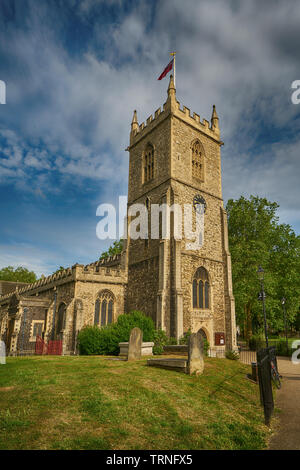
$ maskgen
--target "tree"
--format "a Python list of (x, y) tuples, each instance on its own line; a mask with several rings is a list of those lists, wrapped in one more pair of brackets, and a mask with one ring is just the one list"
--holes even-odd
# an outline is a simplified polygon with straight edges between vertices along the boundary
[(101, 254), (99, 259), (101, 260), (106, 258), (110, 256), (113, 256), (117, 254), (121, 254), (121, 253), (123, 249), (124, 241), (125, 240), (121, 239), (118, 241), (114, 241), (112, 245), (109, 247), (108, 251), (105, 251)]
[(0, 280), (18, 282), (31, 283), (35, 282), (37, 279), (36, 274), (32, 271), (30, 271), (26, 268), (22, 267), (21, 266), (14, 269), (14, 267), (12, 266), (8, 266), (3, 268), (0, 270)]
[(59, 272), (64, 271), (66, 268), (62, 266), (61, 266), (54, 272), (52, 273), (55, 274)]
[(269, 327), (275, 330), (283, 329), (283, 316), (281, 302), (282, 297), (287, 298), (286, 307), (289, 320), (293, 321), (299, 305), (299, 287), (298, 279), (300, 264), (300, 239), (287, 224), (280, 224), (276, 212), (279, 206), (276, 202), (271, 202), (266, 199), (251, 195), (249, 199), (242, 197), (235, 201), (230, 199), (227, 204), (229, 242), (232, 259), (233, 290), (235, 294), (237, 322), (243, 329), (246, 339), (249, 339), (252, 333), (252, 327), (261, 328), (263, 324), (262, 307), (261, 302), (257, 300), (260, 287), (257, 275), (257, 271), (259, 264), (263, 267), (265, 274), (266, 307)]
[(294, 327), (297, 332), (300, 332), (300, 308), (299, 308), (294, 321), (293, 324)]

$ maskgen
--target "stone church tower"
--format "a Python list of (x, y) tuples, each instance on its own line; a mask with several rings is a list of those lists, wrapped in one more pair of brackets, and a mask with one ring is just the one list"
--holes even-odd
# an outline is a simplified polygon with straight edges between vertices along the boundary
[[(135, 110), (131, 126), (129, 151), (128, 224), (135, 218), (130, 215), (130, 208), (135, 204), (143, 204), (148, 210), (149, 228), (148, 239), (132, 239), (128, 234), (127, 249), (128, 277), (127, 310), (138, 309), (151, 316), (157, 326), (165, 330), (168, 335), (179, 338), (190, 329), (193, 332), (201, 331), (207, 338), (214, 352), (236, 348), (235, 306), (232, 290), (231, 262), (228, 243), (227, 218), (222, 199), (220, 150), (221, 144), (218, 117), (214, 106), (210, 124), (207, 120), (200, 121), (200, 117), (195, 113), (191, 115), (190, 110), (177, 101), (173, 78), (171, 75), (166, 103), (147, 119), (146, 124), (139, 125)], [(160, 218), (158, 239), (151, 238), (150, 223), (154, 204), (180, 205), (183, 209), (185, 204), (191, 207), (194, 228), (196, 224), (196, 211), (200, 209), (204, 210), (204, 221), (203, 244), (197, 249), (190, 249), (184, 232), (181, 240), (174, 236), (174, 216), (171, 211), (170, 224), (170, 237), (162, 239), (162, 215)]]

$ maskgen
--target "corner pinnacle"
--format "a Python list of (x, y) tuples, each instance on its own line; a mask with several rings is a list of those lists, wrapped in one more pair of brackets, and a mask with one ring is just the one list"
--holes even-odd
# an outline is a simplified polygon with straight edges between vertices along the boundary
[(137, 117), (137, 112), (138, 111), (134, 110), (133, 117), (131, 124), (131, 131), (139, 130), (138, 129), (139, 127)]
[(171, 73), (170, 78), (168, 89), (168, 96), (175, 96), (176, 92), (176, 89), (175, 88), (173, 75)]
[(213, 110), (211, 120), (211, 127), (217, 129), (215, 128), (219, 129), (219, 119), (216, 111), (216, 107), (217, 106), (213, 105)]

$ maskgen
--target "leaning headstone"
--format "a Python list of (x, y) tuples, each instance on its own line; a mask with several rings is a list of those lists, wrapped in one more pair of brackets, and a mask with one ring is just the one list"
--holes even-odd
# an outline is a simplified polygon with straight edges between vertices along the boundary
[(204, 344), (202, 335), (198, 332), (199, 333), (194, 333), (190, 335), (188, 347), (188, 358), (187, 371), (190, 375), (193, 374), (199, 375), (203, 373), (204, 367)]
[(6, 349), (4, 341), (0, 341), (0, 364), (6, 364)]
[(129, 342), (128, 353), (128, 361), (133, 360), (137, 360), (141, 358), (141, 354), (142, 340), (143, 334), (141, 330), (137, 327), (136, 327), (131, 330)]

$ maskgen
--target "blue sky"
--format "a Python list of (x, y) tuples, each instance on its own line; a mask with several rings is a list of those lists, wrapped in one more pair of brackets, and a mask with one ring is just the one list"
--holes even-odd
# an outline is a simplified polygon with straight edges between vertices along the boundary
[(0, 198), (1, 202), (0, 267), (23, 265), (39, 274), (51, 274), (57, 267), (94, 261), (111, 242), (98, 240), (96, 236), (96, 209), (100, 203), (116, 203), (119, 195), (127, 195), (128, 159), (127, 147), (133, 110), (137, 109), (140, 123), (165, 102), (168, 79), (157, 81), (157, 77), (169, 60), (169, 51), (177, 50), (177, 99), (203, 118), (210, 119), (213, 103), (217, 106), (224, 145), (222, 149), (223, 189), (224, 200), (257, 194), (280, 204), (279, 215), (282, 222), (288, 223), (300, 233), (299, 184), (300, 162), (300, 106), (291, 103), (291, 83), (300, 78), (299, 26), (300, 22), (300, 6), (298, 1), (254, 0), (250, 2), (198, 0), (123, 1), (117, 0), (0, 0), (0, 79), (6, 82), (7, 90), (6, 105), (0, 105)]

